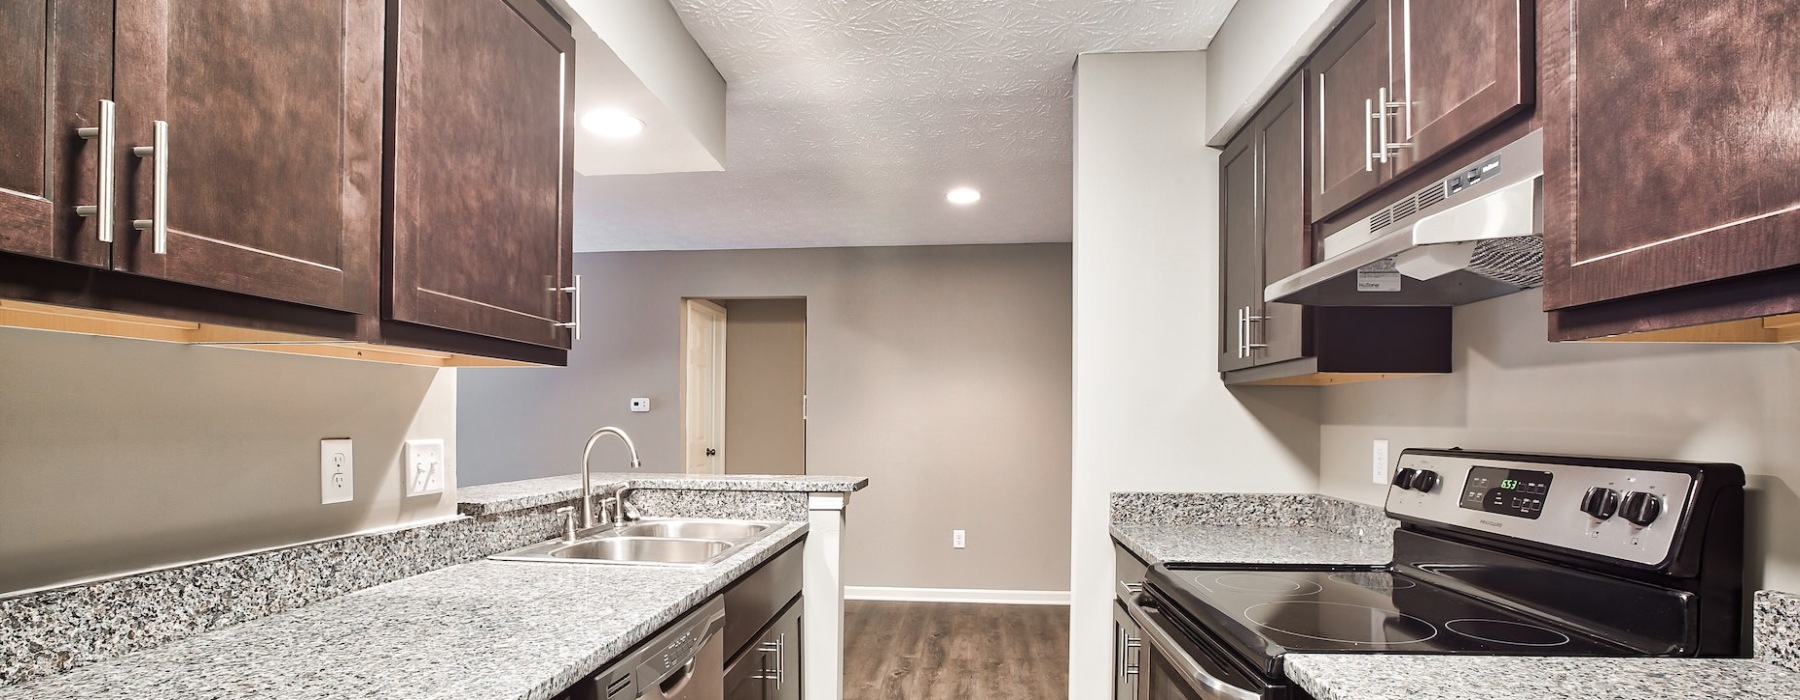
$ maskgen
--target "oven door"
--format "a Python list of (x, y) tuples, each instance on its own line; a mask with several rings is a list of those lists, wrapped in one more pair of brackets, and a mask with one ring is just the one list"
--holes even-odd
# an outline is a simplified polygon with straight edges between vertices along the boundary
[(1142, 637), (1135, 682), (1136, 700), (1274, 700), (1287, 697), (1285, 688), (1272, 686), (1257, 676), (1244, 672), (1222, 657), (1225, 650), (1203, 646), (1180, 631), (1148, 595), (1120, 589), (1121, 606)]

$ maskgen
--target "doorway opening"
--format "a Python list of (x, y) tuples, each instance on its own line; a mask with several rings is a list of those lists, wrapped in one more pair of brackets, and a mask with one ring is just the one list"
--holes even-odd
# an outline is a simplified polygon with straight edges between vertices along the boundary
[(807, 363), (806, 299), (798, 297), (684, 299), (682, 309), (682, 368), (681, 372), (683, 471), (696, 474), (805, 474)]

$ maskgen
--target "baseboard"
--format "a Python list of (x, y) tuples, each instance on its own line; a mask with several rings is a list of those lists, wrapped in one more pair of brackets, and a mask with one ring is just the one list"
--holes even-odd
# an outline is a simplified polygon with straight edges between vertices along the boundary
[(1069, 605), (1070, 593), (1065, 591), (917, 588), (899, 587), (846, 586), (844, 590), (845, 600), (972, 603), (1035, 605)]

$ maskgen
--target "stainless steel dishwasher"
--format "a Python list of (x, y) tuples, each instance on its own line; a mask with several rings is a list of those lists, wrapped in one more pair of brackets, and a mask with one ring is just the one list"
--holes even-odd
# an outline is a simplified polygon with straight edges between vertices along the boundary
[(724, 646), (722, 633), (726, 614), (722, 599), (716, 597), (678, 620), (662, 632), (605, 668), (593, 679), (595, 695), (602, 700), (723, 700)]

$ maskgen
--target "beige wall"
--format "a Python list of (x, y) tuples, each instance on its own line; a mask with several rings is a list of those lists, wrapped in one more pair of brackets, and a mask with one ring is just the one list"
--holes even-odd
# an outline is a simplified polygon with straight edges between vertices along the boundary
[(1322, 490), (1328, 494), (1374, 504), (1381, 503), (1386, 489), (1371, 482), (1370, 440), (1391, 439), (1395, 453), (1405, 445), (1735, 462), (1750, 472), (1750, 586), (1800, 590), (1800, 438), (1800, 347), (1716, 347), (1547, 342), (1540, 292), (1532, 291), (1459, 308), (1455, 314), (1454, 374), (1323, 389)]
[[(802, 297), (807, 299), (810, 412), (806, 453), (809, 474), (868, 475), (872, 484), (850, 503), (844, 576), (848, 585), (1066, 591), (1068, 562), (1071, 298), (1070, 247), (1064, 244), (578, 254), (575, 269), (584, 275), (584, 317), (589, 325), (565, 369), (461, 370), (459, 409), (461, 473), (465, 483), (485, 483), (576, 472), (585, 437), (599, 425), (621, 425), (636, 439), (647, 470), (675, 471), (678, 464), (679, 319), (681, 298)], [(623, 449), (614, 444), (596, 449), (596, 468), (622, 468)], [(636, 395), (653, 398), (651, 413), (630, 414), (627, 401)], [(968, 530), (968, 549), (950, 549), (950, 529)]]
[(1206, 88), (1207, 98), (1205, 129), (1211, 144), (1222, 147), (1267, 95), (1284, 82), (1340, 18), (1353, 10), (1360, 0), (1243, 0), (1236, 3), (1226, 21), (1207, 46)]
[[(456, 372), (14, 329), (0, 329), (0, 562), (0, 592), (228, 554), (454, 514)], [(409, 437), (446, 439), (451, 470), (445, 494), (404, 500), (398, 458), (401, 442)], [(326, 506), (319, 504), (319, 439), (352, 437), (356, 501)]]
[(728, 474), (805, 474), (805, 427), (803, 404), (806, 387), (806, 299), (738, 299), (717, 301), (727, 309), (726, 402), (725, 458)]
[(1199, 125), (1204, 121), (1206, 58), (1198, 52), (1083, 54), (1076, 65), (1075, 138), (1075, 355), (1072, 531), (1071, 698), (1105, 698), (1109, 682), (1107, 655), (1111, 640), (1112, 557), (1108, 531), (1108, 492), (1130, 490), (1311, 492), (1317, 487), (1313, 465), (1318, 453), (1317, 393), (1307, 389), (1267, 388), (1227, 389), (1217, 377), (1218, 309), (1217, 152), (1205, 147)]

